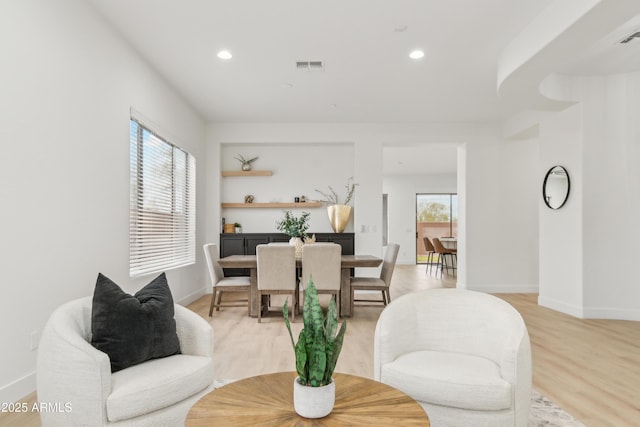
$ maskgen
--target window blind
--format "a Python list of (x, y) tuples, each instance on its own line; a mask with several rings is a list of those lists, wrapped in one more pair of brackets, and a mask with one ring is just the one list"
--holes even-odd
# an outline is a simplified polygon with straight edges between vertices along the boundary
[(168, 142), (132, 118), (130, 124), (130, 273), (132, 277), (165, 270), (195, 263), (195, 160), (192, 155)]

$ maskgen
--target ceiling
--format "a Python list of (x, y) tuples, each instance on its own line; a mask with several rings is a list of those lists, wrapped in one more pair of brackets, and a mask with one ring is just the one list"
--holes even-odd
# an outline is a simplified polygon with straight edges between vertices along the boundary
[[(572, 8), (558, 0), (326, 0), (319, 2), (304, 0), (88, 0), (116, 31), (194, 107), (207, 123), (356, 123), (493, 122), (503, 120), (521, 111), (520, 96), (501, 99), (497, 93), (497, 69), (502, 51), (527, 28), (554, 17), (553, 6)], [(628, 22), (588, 48), (573, 43), (570, 57), (565, 55), (555, 62), (553, 71), (569, 74), (600, 74), (640, 69), (640, 37), (623, 46), (618, 41), (640, 28), (640, 15), (630, 14)], [(425, 146), (384, 147), (384, 174), (453, 173), (456, 169), (456, 147), (430, 144)], [(637, 10), (636, 0), (606, 0), (605, 6), (613, 10), (624, 1), (628, 10)], [(323, 61), (322, 70), (299, 70), (296, 61)], [(228, 49), (234, 56), (225, 62), (215, 55), (222, 49)], [(423, 49), (425, 57), (415, 60), (408, 57), (413, 49)]]
[[(392, 0), (325, 0), (321, 2), (302, 0), (248, 0), (226, 1), (196, 0), (89, 0), (114, 28), (200, 112), (207, 122), (471, 122), (499, 120), (514, 112), (512, 106), (500, 101), (496, 93), (496, 66), (501, 50), (552, 0)], [(296, 69), (296, 61), (323, 61), (323, 71), (301, 71)], [(215, 55), (221, 49), (229, 49), (234, 57), (226, 62)], [(407, 55), (418, 47), (426, 53), (422, 59), (413, 60)]]

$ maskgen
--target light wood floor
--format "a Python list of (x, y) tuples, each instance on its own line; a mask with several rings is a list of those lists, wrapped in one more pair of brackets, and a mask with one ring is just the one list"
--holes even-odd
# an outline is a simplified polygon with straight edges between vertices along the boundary
[[(573, 415), (589, 427), (613, 427), (640, 426), (640, 322), (601, 320), (581, 320), (538, 306), (536, 294), (505, 294), (500, 296), (512, 304), (524, 317), (531, 338), (533, 358), (533, 384), (536, 389)], [(208, 317), (209, 297), (205, 296), (188, 306), (212, 324), (215, 336), (215, 378), (220, 379), (238, 379), (265, 373), (294, 370), (294, 357), (289, 337), (280, 313), (277, 309), (260, 324), (246, 316), (246, 308), (224, 308)], [(352, 318), (348, 319), (347, 335), (336, 371), (372, 378), (373, 333), (381, 307), (357, 307)], [(422, 289), (456, 286), (452, 279), (439, 280), (425, 275), (424, 266), (397, 266), (394, 274), (391, 292), (392, 299), (411, 291)], [(0, 414), (0, 426), (36, 427), (40, 425), (37, 416)], [(293, 327), (295, 337), (302, 326), (298, 317)], [(284, 300), (274, 297), (273, 305), (279, 305)], [(29, 395), (23, 401), (32, 402), (35, 396)]]

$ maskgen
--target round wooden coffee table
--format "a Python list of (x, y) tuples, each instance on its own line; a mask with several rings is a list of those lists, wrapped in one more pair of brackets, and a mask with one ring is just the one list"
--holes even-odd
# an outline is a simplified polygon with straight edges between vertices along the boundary
[(336, 385), (336, 400), (332, 413), (324, 418), (312, 420), (303, 418), (297, 415), (293, 406), (293, 382), (296, 376), (296, 372), (284, 372), (257, 376), (231, 383), (213, 391), (201, 398), (192, 408), (187, 417), (185, 425), (189, 427), (218, 425), (233, 426), (365, 426), (369, 427), (379, 425), (430, 426), (427, 414), (415, 400), (397, 389), (376, 381), (361, 377), (344, 374), (334, 374)]

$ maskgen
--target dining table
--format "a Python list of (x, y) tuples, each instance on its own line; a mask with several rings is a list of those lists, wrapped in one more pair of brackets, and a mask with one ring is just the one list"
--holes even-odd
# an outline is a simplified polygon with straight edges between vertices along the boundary
[[(371, 255), (341, 255), (341, 267), (340, 314), (343, 318), (352, 316), (351, 309), (351, 273), (352, 269), (357, 268), (378, 267), (382, 262), (381, 258)], [(223, 268), (242, 268), (249, 269), (250, 275), (249, 307), (248, 314), (251, 317), (258, 317), (258, 312), (261, 308), (263, 304), (258, 297), (257, 274), (257, 255), (231, 255), (219, 259), (218, 264)], [(301, 269), (302, 259), (296, 259), (296, 267)]]

